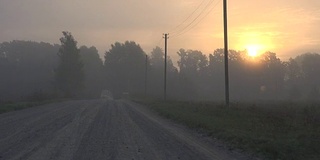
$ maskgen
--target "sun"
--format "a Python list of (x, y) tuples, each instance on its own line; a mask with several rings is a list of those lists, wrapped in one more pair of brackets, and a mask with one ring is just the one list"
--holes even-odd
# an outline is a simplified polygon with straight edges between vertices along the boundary
[(246, 48), (247, 51), (249, 56), (251, 57), (255, 57), (259, 55), (260, 47), (257, 45), (247, 45)]

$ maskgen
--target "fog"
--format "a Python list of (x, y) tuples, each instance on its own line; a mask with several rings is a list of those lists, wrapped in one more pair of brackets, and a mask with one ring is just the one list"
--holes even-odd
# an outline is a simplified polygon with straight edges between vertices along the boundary
[[(0, 102), (43, 100), (57, 98), (99, 98), (102, 90), (110, 90), (117, 99), (126, 96), (137, 97), (135, 96), (163, 99), (164, 95), (164, 57), (163, 48), (155, 46), (151, 53), (146, 53), (140, 45), (134, 41), (116, 42), (108, 46), (103, 59), (99, 58), (98, 50), (93, 46), (78, 46), (75, 38), (68, 31), (60, 38), (61, 44), (53, 44), (41, 42), (23, 41), (13, 41), (0, 43)], [(275, 53), (269, 51), (255, 57), (250, 57), (246, 50), (241, 51), (229, 50), (230, 102), (257, 101), (319, 101), (320, 77), (320, 55), (316, 53), (303, 53), (286, 61), (280, 60)], [(175, 51), (179, 58), (177, 62), (168, 57), (167, 64), (167, 98), (171, 100), (204, 101), (223, 101), (225, 93), (224, 86), (224, 59), (223, 49), (217, 49), (208, 54), (197, 50), (190, 50), (186, 48)], [(67, 57), (72, 51), (72, 56)]]

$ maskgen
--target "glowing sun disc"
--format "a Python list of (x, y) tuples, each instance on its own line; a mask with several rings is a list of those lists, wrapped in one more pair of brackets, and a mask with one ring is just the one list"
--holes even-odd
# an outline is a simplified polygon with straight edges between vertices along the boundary
[(249, 56), (254, 57), (256, 57), (258, 54), (259, 47), (257, 46), (247, 46), (247, 51)]

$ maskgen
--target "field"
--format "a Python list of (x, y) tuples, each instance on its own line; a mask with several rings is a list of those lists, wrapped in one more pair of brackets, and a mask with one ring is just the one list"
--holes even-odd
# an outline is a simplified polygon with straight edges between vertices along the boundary
[(250, 104), (233, 104), (227, 107), (222, 104), (212, 103), (188, 102), (180, 102), (172, 101), (168, 102), (156, 101), (145, 101), (138, 101), (145, 104), (161, 115), (168, 118), (184, 124), (192, 128), (203, 130), (211, 136), (224, 141), (232, 148), (239, 148), (247, 152), (271, 159), (320, 159), (320, 105), (316, 104), (310, 104), (272, 103)]

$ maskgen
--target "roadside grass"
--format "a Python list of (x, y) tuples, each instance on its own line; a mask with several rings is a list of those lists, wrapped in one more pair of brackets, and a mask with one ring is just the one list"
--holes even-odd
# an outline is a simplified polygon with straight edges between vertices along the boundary
[(20, 110), (33, 107), (42, 105), (50, 103), (59, 102), (63, 101), (62, 99), (60, 100), (48, 100), (42, 101), (26, 102), (12, 102), (1, 104), (0, 105), (0, 114), (13, 111)]
[(192, 128), (204, 129), (211, 136), (223, 140), (232, 148), (238, 148), (261, 155), (267, 159), (291, 159), (295, 160), (306, 159), (320, 159), (320, 105), (314, 104), (310, 104), (270, 103), (256, 105), (252, 104), (233, 104), (227, 107), (222, 104), (213, 103), (189, 102), (182, 102), (170, 101), (166, 102), (147, 100), (140, 100), (139, 103), (143, 103), (164, 117), (180, 122)]

